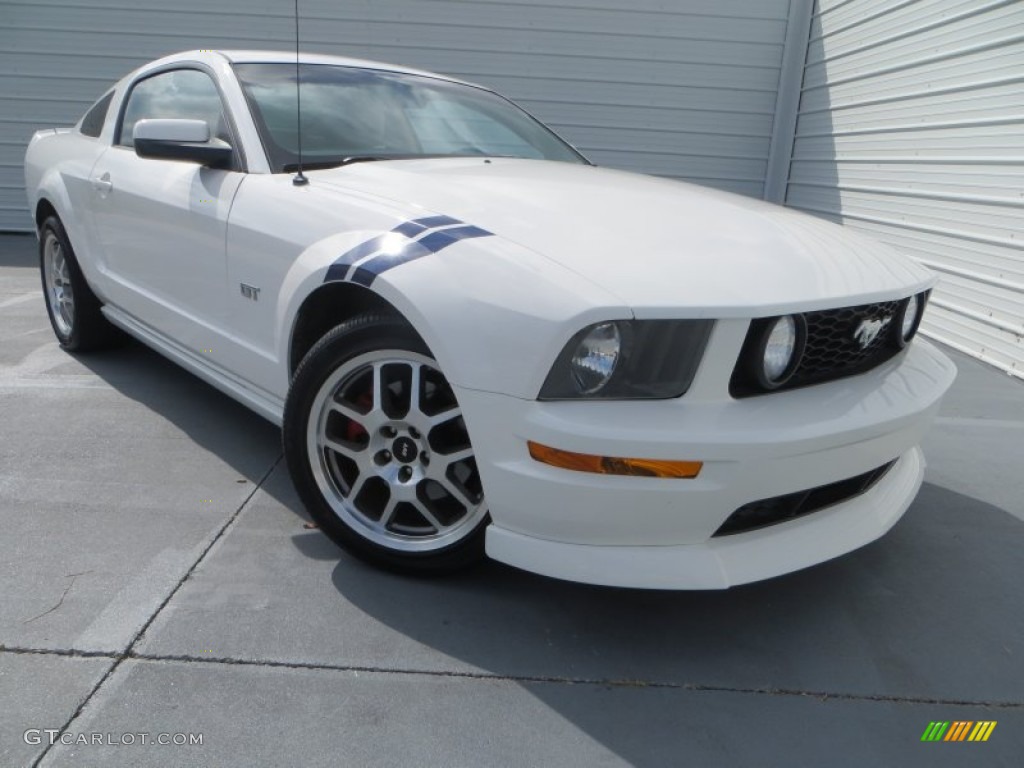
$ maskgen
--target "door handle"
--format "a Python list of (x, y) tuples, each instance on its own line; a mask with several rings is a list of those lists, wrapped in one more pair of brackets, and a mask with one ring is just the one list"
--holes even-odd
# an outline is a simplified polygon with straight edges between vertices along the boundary
[(113, 184), (110, 180), (110, 173), (105, 173), (100, 177), (95, 177), (91, 179), (91, 183), (94, 189), (102, 193), (109, 193), (113, 188)]

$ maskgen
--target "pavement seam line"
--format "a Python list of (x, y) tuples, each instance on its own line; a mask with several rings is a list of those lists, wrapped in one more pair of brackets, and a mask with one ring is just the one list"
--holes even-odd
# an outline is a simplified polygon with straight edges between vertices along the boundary
[[(1024, 709), (1024, 702), (954, 699), (938, 697), (904, 696), (877, 694), (859, 694), (779, 688), (740, 687), (692, 683), (679, 683), (623, 679), (581, 678), (533, 675), (504, 675), (496, 673), (459, 671), (445, 671), (409, 668), (388, 668), (359, 665), (336, 665), (308, 662), (235, 659), (228, 657), (198, 657), (187, 655), (149, 654), (131, 652), (130, 659), (147, 663), (166, 663), (205, 664), (345, 672), (359, 672), (397, 676), (416, 676), (502, 682), (603, 686), (619, 688), (641, 688), (814, 698), (824, 701), (833, 700), (1011, 709)], [(28, 655), (52, 655), (90, 658), (95, 657), (120, 659), (117, 654), (102, 652), (82, 652), (70, 650), (0, 647), (0, 652)]]
[(0, 643), (0, 654), (7, 653), (14, 655), (49, 655), (72, 658), (96, 658), (117, 659), (120, 654), (110, 651), (95, 651), (72, 649), (38, 648), (15, 646), (7, 646)]
[(157, 662), (216, 664), (228, 666), (244, 666), (349, 672), (362, 672), (401, 676), (416, 675), (430, 677), (522, 683), (541, 683), (602, 686), (622, 688), (642, 688), (784, 696), (795, 696), (812, 698), (897, 703), (969, 706), (1007, 709), (1024, 708), (1024, 702), (1002, 701), (986, 701), (872, 694), (833, 693), (824, 691), (808, 691), (796, 689), (747, 687), (651, 681), (636, 679), (582, 678), (536, 675), (504, 675), (497, 673), (444, 670), (424, 670), (412, 668), (388, 668), (363, 665), (336, 665), (317, 663), (201, 657), (187, 655), (133, 654), (133, 658), (144, 661)]
[[(196, 559), (145, 623), (137, 632), (122, 652), (106, 656), (114, 661), (85, 697), (60, 729), (61, 734), (66, 732), (89, 704), (107, 681), (126, 659), (135, 658), (134, 649), (151, 625), (205, 559), (212, 549), (234, 525), (250, 502), (282, 461), (284, 455), (280, 453), (251, 491), (211, 539)], [(30, 765), (30, 768), (38, 768), (55, 744), (51, 741)], [(82, 653), (60, 655), (87, 655)]]
[(121, 654), (122, 658), (132, 657), (134, 649), (159, 615), (207, 557), (216, 544), (221, 540), (236, 523), (244, 510), (283, 460), (283, 454), (280, 454), (256, 484), (252, 490), (204, 548), (196, 560), (168, 594)]

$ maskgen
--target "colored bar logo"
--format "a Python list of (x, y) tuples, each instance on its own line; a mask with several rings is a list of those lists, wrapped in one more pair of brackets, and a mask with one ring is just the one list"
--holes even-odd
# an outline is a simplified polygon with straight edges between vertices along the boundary
[(988, 740), (998, 721), (934, 721), (929, 723), (921, 738), (921, 742), (934, 741), (961, 742), (965, 741), (980, 742)]

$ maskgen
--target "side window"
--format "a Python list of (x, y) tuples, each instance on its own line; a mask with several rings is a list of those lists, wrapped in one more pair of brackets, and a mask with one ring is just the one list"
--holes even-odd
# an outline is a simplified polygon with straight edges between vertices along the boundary
[(133, 147), (133, 128), (138, 120), (149, 118), (173, 118), (200, 119), (206, 121), (210, 127), (211, 135), (230, 142), (231, 138), (223, 112), (220, 96), (214, 83), (208, 75), (197, 70), (184, 69), (164, 72), (138, 82), (130, 93), (124, 113), (117, 143), (129, 147)]
[(102, 97), (93, 105), (82, 119), (80, 127), (80, 131), (83, 135), (91, 137), (100, 137), (113, 96), (115, 92), (111, 91)]

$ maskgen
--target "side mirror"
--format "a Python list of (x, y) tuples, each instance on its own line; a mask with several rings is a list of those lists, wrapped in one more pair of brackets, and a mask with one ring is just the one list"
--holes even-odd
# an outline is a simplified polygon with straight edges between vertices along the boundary
[(138, 120), (133, 129), (133, 141), (136, 154), (141, 157), (186, 161), (216, 168), (231, 168), (233, 159), (233, 150), (230, 145), (216, 138), (211, 139), (209, 126), (204, 120), (158, 118)]

